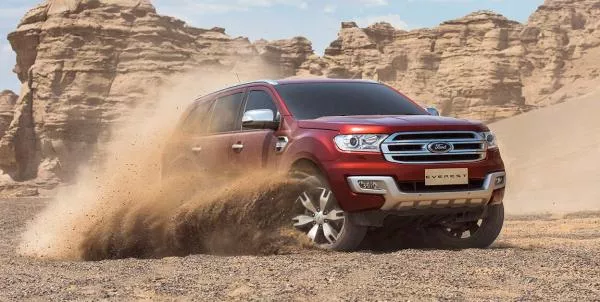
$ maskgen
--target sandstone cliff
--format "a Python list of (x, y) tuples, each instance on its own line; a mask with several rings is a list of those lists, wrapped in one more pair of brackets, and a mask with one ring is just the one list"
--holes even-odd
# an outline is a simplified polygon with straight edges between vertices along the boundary
[(261, 40), (251, 43), (248, 39), (229, 37), (223, 28), (202, 29), (190, 27), (178, 19), (159, 15), (148, 0), (49, 0), (29, 11), (14, 32), (8, 37), (17, 54), (16, 73), (22, 84), (20, 97), (4, 92), (0, 98), (0, 168), (16, 181), (33, 180), (36, 185), (49, 187), (71, 178), (77, 166), (97, 158), (96, 146), (109, 139), (111, 126), (123, 119), (135, 107), (152, 101), (158, 86), (175, 75), (199, 69), (216, 68), (234, 73), (258, 66), (268, 66), (263, 77), (316, 76), (377, 79), (393, 85), (420, 102), (436, 106), (446, 115), (478, 119), (490, 122), (585, 93), (598, 83), (600, 46), (600, 0), (549, 0), (534, 13), (527, 24), (519, 24), (493, 12), (481, 11), (442, 24), (435, 28), (404, 31), (382, 22), (362, 29), (353, 22), (344, 22), (337, 39), (331, 43), (322, 57), (315, 55), (309, 40), (301, 37), (275, 41)]
[(13, 119), (14, 115), (14, 108), (17, 101), (18, 97), (14, 92), (7, 90), (0, 92), (0, 137), (3, 137), (6, 131), (9, 127)]
[(527, 64), (522, 66), (523, 90), (528, 103), (538, 106), (543, 106), (559, 102), (569, 98), (587, 93), (596, 87), (600, 73), (600, 18), (600, 0), (547, 0), (530, 18), (528, 23), (521, 36), (523, 46), (527, 51)]

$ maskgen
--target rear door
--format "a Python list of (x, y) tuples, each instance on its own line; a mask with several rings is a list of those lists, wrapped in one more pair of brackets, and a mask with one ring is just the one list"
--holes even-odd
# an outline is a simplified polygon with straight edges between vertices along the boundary
[(244, 89), (238, 89), (218, 96), (215, 100), (210, 113), (210, 117), (207, 122), (202, 135), (196, 136), (190, 140), (189, 148), (194, 154), (195, 161), (198, 167), (202, 167), (203, 172), (217, 176), (225, 176), (231, 173), (231, 162), (233, 150), (232, 147), (233, 141), (241, 126), (240, 117), (240, 112), (244, 97)]
[[(273, 166), (275, 161), (273, 159), (276, 152), (275, 148), (276, 142), (275, 131), (268, 129), (245, 129), (241, 128), (241, 132), (235, 135), (234, 142), (239, 149), (234, 150), (232, 163), (234, 171), (238, 174), (254, 171), (264, 168), (268, 168)], [(279, 119), (279, 110), (276, 104), (274, 96), (268, 88), (258, 87), (253, 87), (248, 89), (247, 93), (239, 123), (241, 124), (241, 118), (245, 112), (252, 110), (264, 109), (268, 109), (273, 111), (275, 119)]]

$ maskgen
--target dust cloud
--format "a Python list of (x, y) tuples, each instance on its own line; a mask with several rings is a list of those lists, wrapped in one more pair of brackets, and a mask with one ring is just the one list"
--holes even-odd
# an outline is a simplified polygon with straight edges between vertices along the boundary
[(84, 260), (98, 260), (136, 257), (149, 258), (205, 253), (221, 255), (233, 255), (256, 254), (262, 255), (288, 253), (310, 246), (302, 235), (289, 228), (293, 203), (292, 197), (298, 187), (290, 181), (284, 181), (259, 175), (251, 175), (252, 179), (264, 179), (260, 181), (251, 181), (247, 179), (229, 180), (219, 180), (227, 185), (214, 188), (215, 177), (189, 176), (176, 176), (164, 182), (162, 186), (154, 190), (145, 191), (136, 198), (132, 198), (126, 205), (119, 205), (107, 215), (103, 212), (103, 217), (96, 217), (91, 225), (83, 235), (83, 241), (79, 242), (79, 251)]
[[(217, 175), (203, 175), (197, 171), (182, 171), (162, 180), (161, 175), (161, 155), (182, 113), (195, 97), (237, 82), (238, 75), (245, 80), (256, 78), (250, 74), (237, 75), (234, 71), (211, 70), (173, 78), (157, 95), (158, 101), (150, 108), (141, 105), (122, 123), (115, 127), (112, 141), (100, 150), (106, 155), (101, 166), (89, 167), (82, 170), (76, 184), (62, 189), (44, 211), (28, 225), (18, 250), (21, 255), (51, 259), (94, 260), (136, 257), (145, 258), (188, 255), (194, 253), (208, 253), (224, 255), (241, 254), (265, 254), (288, 253), (311, 245), (289, 227), (291, 220), (290, 214), (294, 203), (293, 194), (302, 187), (281, 175), (246, 175), (240, 179), (225, 179)], [(265, 74), (256, 69), (256, 74)]]

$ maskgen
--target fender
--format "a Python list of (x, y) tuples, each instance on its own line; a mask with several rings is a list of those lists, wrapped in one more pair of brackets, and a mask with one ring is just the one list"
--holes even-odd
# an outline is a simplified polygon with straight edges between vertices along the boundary
[(289, 170), (293, 164), (299, 160), (306, 159), (314, 162), (323, 172), (323, 162), (337, 160), (339, 157), (339, 152), (336, 148), (333, 139), (339, 132), (336, 131), (313, 129), (309, 129), (297, 132), (297, 134), (289, 144), (286, 151), (283, 167)]

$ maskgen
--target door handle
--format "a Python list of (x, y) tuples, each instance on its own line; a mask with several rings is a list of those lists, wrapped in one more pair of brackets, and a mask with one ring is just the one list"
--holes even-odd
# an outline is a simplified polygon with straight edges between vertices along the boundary
[(203, 148), (199, 146), (197, 146), (190, 149), (194, 152), (199, 152), (203, 151)]
[(232, 145), (232, 149), (236, 151), (241, 151), (244, 147), (244, 145), (240, 142), (241, 143), (237, 143)]

